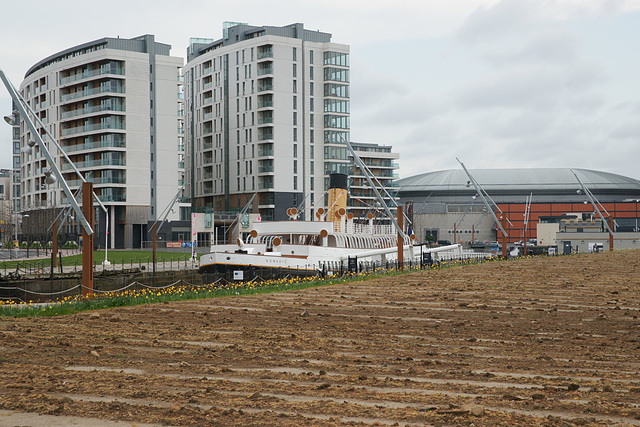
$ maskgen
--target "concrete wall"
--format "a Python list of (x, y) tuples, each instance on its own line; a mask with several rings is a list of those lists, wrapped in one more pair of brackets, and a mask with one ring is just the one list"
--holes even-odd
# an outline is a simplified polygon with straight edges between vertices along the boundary
[[(592, 247), (594, 243), (601, 243), (604, 251), (609, 251), (609, 233), (600, 233), (558, 232), (555, 237), (560, 251), (562, 242), (567, 241), (571, 242), (573, 250), (581, 253), (591, 251), (590, 243)], [(640, 233), (623, 233), (614, 233), (614, 250), (635, 249), (640, 249)]]

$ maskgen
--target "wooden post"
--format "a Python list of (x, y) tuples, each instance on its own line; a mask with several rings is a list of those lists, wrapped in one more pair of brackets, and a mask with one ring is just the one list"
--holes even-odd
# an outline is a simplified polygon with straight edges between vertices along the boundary
[[(400, 271), (403, 270), (404, 258), (404, 241), (403, 234), (399, 230), (397, 234), (397, 238), (398, 258), (397, 256), (398, 264), (398, 268)], [(403, 230), (403, 210), (402, 206), (397, 206), (397, 222), (400, 230)]]
[[(503, 259), (507, 259), (508, 257), (507, 244), (507, 237), (503, 233), (502, 238), (502, 251)], [(503, 215), (501, 218), (501, 223), (503, 228), (506, 232), (506, 217), (503, 213)]]
[[(83, 227), (82, 235), (83, 237), (83, 246), (82, 250), (83, 258), (82, 281), (82, 296), (89, 296), (93, 295), (94, 284), (93, 265), (93, 232), (90, 236)], [(94, 228), (93, 190), (93, 183), (89, 182), (84, 182), (82, 185), (82, 212), (92, 229)]]
[(58, 243), (57, 220), (54, 220), (52, 227), (52, 268), (58, 267), (57, 266), (58, 248)]

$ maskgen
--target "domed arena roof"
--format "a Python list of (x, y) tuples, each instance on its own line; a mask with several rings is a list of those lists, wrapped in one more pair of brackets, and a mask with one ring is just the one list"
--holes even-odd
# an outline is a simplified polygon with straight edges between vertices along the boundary
[[(474, 169), (469, 171), (473, 177), (489, 194), (496, 193), (560, 193), (575, 192), (580, 188), (580, 184), (574, 175), (574, 172), (591, 192), (599, 192), (635, 195), (640, 195), (640, 181), (635, 179), (611, 173), (585, 169), (555, 168), (537, 168), (535, 169)], [(430, 172), (398, 180), (398, 187), (399, 193), (426, 192), (442, 192), (455, 193), (460, 191), (467, 192), (471, 189), (467, 186), (468, 177), (463, 169), (455, 169)]]

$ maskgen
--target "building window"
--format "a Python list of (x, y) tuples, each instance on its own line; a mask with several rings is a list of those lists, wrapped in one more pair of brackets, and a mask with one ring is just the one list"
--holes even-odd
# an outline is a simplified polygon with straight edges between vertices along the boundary
[(314, 60), (314, 52), (315, 51), (311, 50), (309, 52), (309, 60), (310, 64), (313, 64)]
[(297, 48), (295, 47), (293, 47), (292, 53), (293, 61), (297, 61)]
[(297, 157), (298, 150), (296, 149), (298, 148), (297, 144), (293, 144), (293, 156), (294, 158)]
[(294, 176), (293, 179), (293, 189), (296, 190), (298, 189), (298, 183), (297, 176)]
[(312, 176), (310, 179), (310, 190), (313, 191), (314, 191), (314, 179)]
[(293, 109), (297, 109), (297, 97), (295, 94), (293, 97)]
[(297, 77), (297, 64), (296, 63), (292, 64), (293, 66), (293, 76), (294, 78)]
[(293, 80), (293, 82), (292, 89), (293, 93), (297, 93), (297, 80)]
[(298, 164), (297, 160), (294, 160), (293, 163), (293, 173), (298, 173)]
[(297, 112), (293, 112), (293, 125), (296, 126), (297, 124)]
[(293, 141), (297, 141), (297, 128), (293, 128)]
[(310, 79), (313, 80), (314, 78), (314, 68), (312, 65), (310, 68)]

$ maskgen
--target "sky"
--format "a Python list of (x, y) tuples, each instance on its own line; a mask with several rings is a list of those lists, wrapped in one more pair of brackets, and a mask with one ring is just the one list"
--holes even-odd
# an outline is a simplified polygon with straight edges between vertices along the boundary
[[(45, 57), (74, 46), (103, 37), (134, 37), (145, 34), (155, 34), (156, 41), (172, 45), (171, 55), (185, 58), (190, 37), (221, 38), (223, 21), (279, 26), (300, 22), (308, 29), (331, 33), (333, 42), (351, 45), (351, 140), (391, 145), (398, 154), (401, 178), (438, 170), (459, 168), (457, 157), (470, 169), (561, 167), (594, 169), (640, 179), (640, 55), (636, 52), (640, 41), (640, 0), (394, 0), (284, 0), (229, 2), (190, 0), (180, 3), (164, 0), (112, 0), (106, 3), (71, 0), (57, 3), (41, 0), (21, 0), (4, 5), (0, 28), (0, 67), (17, 88), (28, 68)], [(0, 121), (0, 168), (11, 168), (11, 130)], [(0, 112), (4, 115), (11, 111), (10, 96), (0, 85)]]

